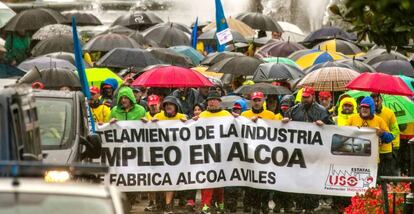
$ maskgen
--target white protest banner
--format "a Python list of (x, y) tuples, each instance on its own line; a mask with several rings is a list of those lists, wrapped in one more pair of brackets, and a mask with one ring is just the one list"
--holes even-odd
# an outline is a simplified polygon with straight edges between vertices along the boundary
[(139, 121), (120, 121), (112, 125), (106, 124), (98, 128), (97, 132), (103, 140), (101, 162), (110, 166), (109, 174), (100, 176), (107, 183), (118, 186), (121, 191), (160, 191), (198, 189), (228, 186), (241, 186), (298, 193), (346, 196), (351, 196), (376, 185), (378, 140), (374, 129), (350, 127), (325, 126), (319, 127), (311, 123), (291, 122), (284, 124), (278, 121), (259, 120), (255, 123), (243, 117), (218, 117), (185, 122), (177, 121), (163, 121), (143, 123)]
[(226, 44), (227, 43), (233, 40), (233, 37), (229, 28), (227, 28), (221, 31), (216, 33), (216, 35), (220, 45)]

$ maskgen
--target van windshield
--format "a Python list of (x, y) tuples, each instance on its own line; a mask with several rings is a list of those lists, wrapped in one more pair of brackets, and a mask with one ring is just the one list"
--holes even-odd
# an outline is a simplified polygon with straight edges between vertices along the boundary
[(36, 104), (38, 113), (40, 130), (42, 145), (42, 149), (50, 150), (51, 149), (63, 149), (68, 147), (69, 141), (71, 134), (72, 127), (73, 105), (72, 100), (68, 99), (62, 99), (42, 97), (36, 97)]

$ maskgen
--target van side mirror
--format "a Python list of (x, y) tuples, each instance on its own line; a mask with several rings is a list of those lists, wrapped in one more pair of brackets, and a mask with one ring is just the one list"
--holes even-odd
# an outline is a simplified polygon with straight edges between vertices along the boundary
[(88, 158), (95, 159), (100, 157), (101, 155), (101, 150), (102, 146), (101, 145), (102, 141), (99, 135), (95, 134), (90, 134), (85, 138), (81, 137), (81, 144), (83, 144), (86, 148), (84, 152), (82, 152), (81, 157), (81, 159)]

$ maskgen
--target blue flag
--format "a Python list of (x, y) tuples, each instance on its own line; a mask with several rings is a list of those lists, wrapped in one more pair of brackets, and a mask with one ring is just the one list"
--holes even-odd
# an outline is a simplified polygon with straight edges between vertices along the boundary
[[(226, 20), (221, 2), (221, 0), (215, 0), (216, 12), (216, 33), (226, 29), (228, 28), (228, 25)], [(217, 51), (220, 52), (224, 51), (225, 49), (225, 45), (220, 45), (218, 41), (217, 42)]]
[(192, 30), (192, 39), (191, 37), (192, 47), (195, 49), (197, 49), (197, 40), (198, 24), (198, 17), (197, 17)]
[[(73, 40), (74, 48), (75, 62), (83, 92), (86, 98), (89, 100), (91, 99), (91, 95), (89, 89), (89, 87), (85, 71), (85, 67), (83, 61), (81, 44), (80, 43), (78, 36), (76, 24), (76, 19), (73, 15), (72, 20), (72, 26)], [(89, 117), (90, 124), (92, 132), (95, 132), (95, 125), (89, 105), (87, 105), (88, 109)]]

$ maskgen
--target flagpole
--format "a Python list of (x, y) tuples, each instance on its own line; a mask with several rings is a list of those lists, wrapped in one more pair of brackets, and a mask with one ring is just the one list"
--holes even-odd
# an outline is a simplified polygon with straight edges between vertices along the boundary
[[(73, 40), (74, 48), (75, 62), (78, 74), (82, 88), (82, 91), (87, 99), (87, 100), (91, 100), (91, 95), (89, 89), (87, 78), (85, 71), (85, 67), (83, 61), (82, 55), (82, 51), (80, 43), (78, 36), (76, 24), (76, 19), (73, 15), (72, 20), (72, 26)], [(90, 120), (90, 128), (93, 133), (95, 133), (95, 124), (91, 111), (87, 102), (86, 103)]]

